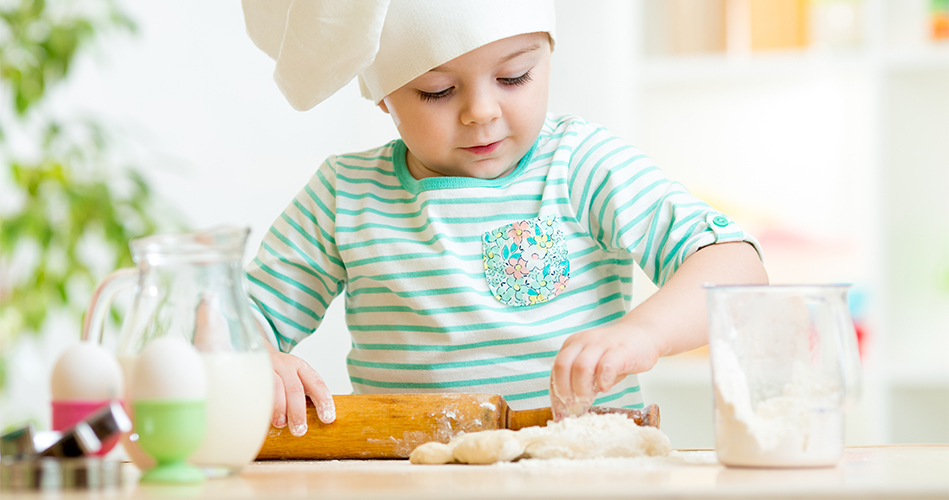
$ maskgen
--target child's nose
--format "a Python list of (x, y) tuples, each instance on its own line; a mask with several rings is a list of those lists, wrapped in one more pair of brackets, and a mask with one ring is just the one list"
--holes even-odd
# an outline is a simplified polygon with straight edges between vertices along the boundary
[(502, 113), (500, 102), (491, 90), (472, 89), (466, 97), (465, 105), (462, 110), (460, 118), (463, 124), (467, 125), (476, 124), (486, 124), (500, 117)]

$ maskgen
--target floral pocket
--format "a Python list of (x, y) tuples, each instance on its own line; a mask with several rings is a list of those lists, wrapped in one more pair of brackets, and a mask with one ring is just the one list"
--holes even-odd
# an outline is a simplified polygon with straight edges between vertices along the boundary
[(500, 302), (514, 306), (530, 305), (545, 302), (554, 298), (564, 290), (569, 279), (569, 258), (563, 233), (557, 216), (546, 216), (522, 221), (497, 228), (483, 234), (483, 258), (486, 279), (491, 291)]

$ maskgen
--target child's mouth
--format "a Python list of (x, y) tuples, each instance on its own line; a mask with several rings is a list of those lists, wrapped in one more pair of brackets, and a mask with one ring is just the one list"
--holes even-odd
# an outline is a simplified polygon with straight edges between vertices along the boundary
[(495, 150), (501, 143), (503, 141), (498, 141), (484, 145), (461, 148), (467, 151), (477, 155), (484, 155), (489, 154)]

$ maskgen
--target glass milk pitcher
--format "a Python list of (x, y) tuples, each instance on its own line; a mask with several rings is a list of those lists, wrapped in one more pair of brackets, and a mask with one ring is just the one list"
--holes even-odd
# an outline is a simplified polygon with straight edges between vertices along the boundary
[[(265, 342), (251, 314), (244, 289), (241, 261), (248, 232), (248, 228), (221, 227), (199, 232), (157, 235), (131, 240), (130, 245), (136, 267), (119, 269), (102, 280), (94, 293), (83, 324), (83, 339), (95, 338), (100, 341), (104, 319), (117, 292), (133, 287), (134, 298), (121, 330), (115, 352), (126, 378), (126, 391), (131, 385), (137, 355), (154, 339), (169, 335), (181, 337), (194, 344), (200, 353), (207, 374), (208, 386), (206, 436), (201, 448), (188, 460), (212, 475), (236, 472), (255, 458), (269, 430), (273, 404), (273, 374)], [(133, 432), (122, 442), (133, 461), (141, 468), (152, 466), (151, 461), (134, 443), (138, 435)], [(126, 396), (126, 410), (131, 410)]]
[(861, 385), (860, 368), (855, 331), (846, 300), (847, 285), (790, 285), (786, 286), (720, 286), (708, 288), (710, 353), (713, 375), (716, 453), (724, 465), (748, 467), (808, 467), (833, 466), (841, 459), (844, 449), (844, 412), (857, 398)]

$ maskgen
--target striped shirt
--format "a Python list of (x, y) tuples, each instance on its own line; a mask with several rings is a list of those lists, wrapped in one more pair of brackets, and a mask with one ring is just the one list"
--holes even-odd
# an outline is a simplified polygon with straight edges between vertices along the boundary
[[(501, 394), (515, 410), (548, 406), (550, 369), (555, 355), (569, 334), (614, 323), (632, 308), (632, 267), (637, 264), (660, 287), (695, 250), (712, 243), (734, 241), (756, 242), (732, 221), (665, 177), (650, 159), (603, 128), (572, 116), (548, 117), (535, 144), (509, 175), (491, 180), (457, 177), (412, 178), (405, 165), (406, 146), (400, 139), (366, 152), (329, 157), (274, 223), (246, 271), (253, 309), (271, 330), (273, 343), (285, 353), (316, 330), (331, 300), (345, 290), (346, 321), (353, 340), (346, 364), (355, 393), (456, 392)], [(601, 394), (594, 404), (622, 407), (642, 407), (637, 376), (630, 376), (606, 394)]]

